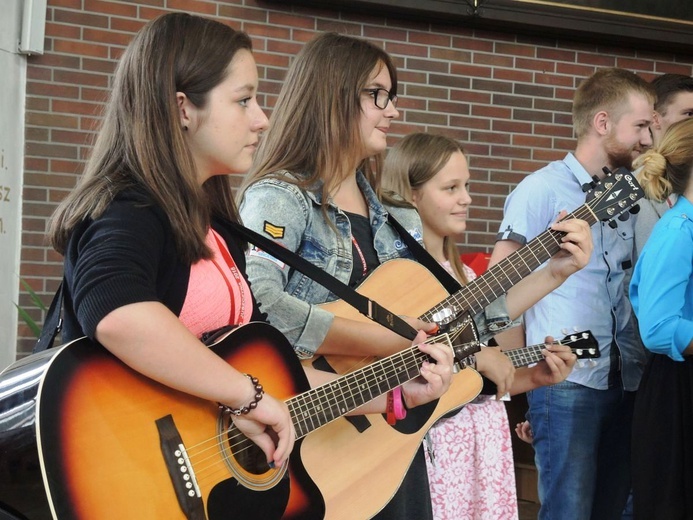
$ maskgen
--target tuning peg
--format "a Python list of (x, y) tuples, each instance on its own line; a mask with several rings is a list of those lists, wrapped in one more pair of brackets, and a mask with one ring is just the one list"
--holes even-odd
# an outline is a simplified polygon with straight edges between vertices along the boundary
[(562, 327), (561, 332), (564, 336), (568, 334), (569, 332), (567, 328), (563, 328)]
[(602, 170), (605, 175), (610, 175), (612, 173), (610, 169), (606, 166), (602, 168)]
[(621, 221), (626, 221), (628, 220), (630, 216), (630, 212), (625, 212), (618, 216), (618, 219)]
[(618, 225), (616, 221), (612, 220), (607, 224), (613, 229), (616, 229)]
[(635, 214), (639, 213), (640, 209), (641, 209), (639, 204), (636, 204), (629, 209), (629, 211), (631, 214)]
[(582, 191), (586, 193), (594, 189), (595, 185), (595, 183), (593, 182), (587, 182), (589, 183), (584, 183), (581, 187)]
[(593, 359), (591, 358), (587, 360), (587, 364), (588, 364), (590, 368), (592, 368), (596, 366), (596, 361)]

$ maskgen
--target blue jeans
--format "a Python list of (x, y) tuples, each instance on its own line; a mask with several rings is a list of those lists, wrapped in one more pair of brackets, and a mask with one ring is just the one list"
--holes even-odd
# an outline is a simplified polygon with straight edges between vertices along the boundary
[(528, 393), (529, 410), (527, 416), (534, 434), (535, 461), (539, 477), (540, 520), (620, 520), (630, 489), (630, 442), (634, 392), (625, 392), (621, 389), (596, 390), (571, 382), (564, 382), (553, 386), (543, 387)]

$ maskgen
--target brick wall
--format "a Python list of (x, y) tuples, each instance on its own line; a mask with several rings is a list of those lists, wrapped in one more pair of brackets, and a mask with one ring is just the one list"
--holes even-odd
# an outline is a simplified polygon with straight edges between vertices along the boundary
[[(48, 302), (62, 275), (61, 258), (44, 245), (47, 221), (57, 202), (70, 190), (81, 170), (110, 82), (114, 64), (135, 31), (159, 13), (182, 9), (217, 18), (251, 34), (260, 71), (261, 102), (268, 110), (272, 107), (291, 57), (318, 31), (336, 30), (358, 35), (380, 44), (395, 58), (400, 74), (400, 121), (393, 126), (393, 143), (397, 137), (415, 130), (444, 132), (464, 142), (471, 156), (473, 209), (462, 247), (466, 250), (488, 250), (492, 245), (506, 195), (525, 174), (573, 149), (570, 108), (573, 91), (579, 81), (599, 67), (620, 66), (642, 74), (647, 79), (664, 72), (693, 73), (693, 58), (626, 48), (610, 47), (480, 31), (472, 29), (290, 6), (290, 2), (272, 3), (259, 0), (48, 0), (45, 55), (29, 57), (27, 95), (25, 172), (21, 274)], [(20, 326), (19, 353), (27, 352), (33, 343), (28, 330)], [(28, 294), (21, 294), (20, 305), (31, 307)]]

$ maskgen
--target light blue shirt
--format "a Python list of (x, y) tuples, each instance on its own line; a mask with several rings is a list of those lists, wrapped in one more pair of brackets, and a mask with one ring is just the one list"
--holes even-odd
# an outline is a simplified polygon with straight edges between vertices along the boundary
[[(609, 373), (620, 368), (620, 383), (625, 390), (632, 391), (637, 390), (645, 360), (645, 352), (636, 340), (630, 305), (624, 293), (625, 270), (630, 268), (633, 248), (633, 222), (631, 218), (625, 222), (618, 221), (618, 229), (612, 229), (607, 223), (597, 222), (591, 229), (595, 249), (587, 266), (569, 277), (561, 286), (542, 299), (524, 314), (527, 344), (540, 344), (548, 334), (559, 340), (564, 336), (564, 330), (591, 330), (599, 345), (602, 354), (594, 363), (578, 363), (567, 380), (595, 389), (609, 389)], [(504, 214), (497, 240), (513, 240), (523, 245), (547, 229), (555, 220), (561, 210), (573, 211), (584, 204), (587, 198), (581, 187), (592, 180), (589, 174), (570, 152), (562, 161), (555, 161), (523, 179), (506, 200)], [(620, 365), (613, 366), (610, 359), (613, 344), (620, 353)]]
[(630, 286), (630, 295), (634, 310), (638, 318), (641, 337), (646, 347), (653, 352), (666, 355), (674, 360), (683, 361), (682, 353), (693, 339), (693, 204), (684, 197), (679, 197), (673, 208), (665, 213), (655, 226), (638, 260)]

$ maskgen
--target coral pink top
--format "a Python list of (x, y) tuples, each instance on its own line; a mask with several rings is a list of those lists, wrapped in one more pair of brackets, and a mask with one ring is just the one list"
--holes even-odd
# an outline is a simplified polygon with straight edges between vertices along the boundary
[(252, 314), (252, 298), (250, 289), (245, 279), (238, 269), (223, 240), (218, 233), (210, 229), (206, 238), (206, 244), (212, 249), (214, 256), (209, 260), (200, 260), (191, 266), (187, 294), (179, 318), (184, 325), (199, 338), (204, 333), (227, 325), (248, 323)]

